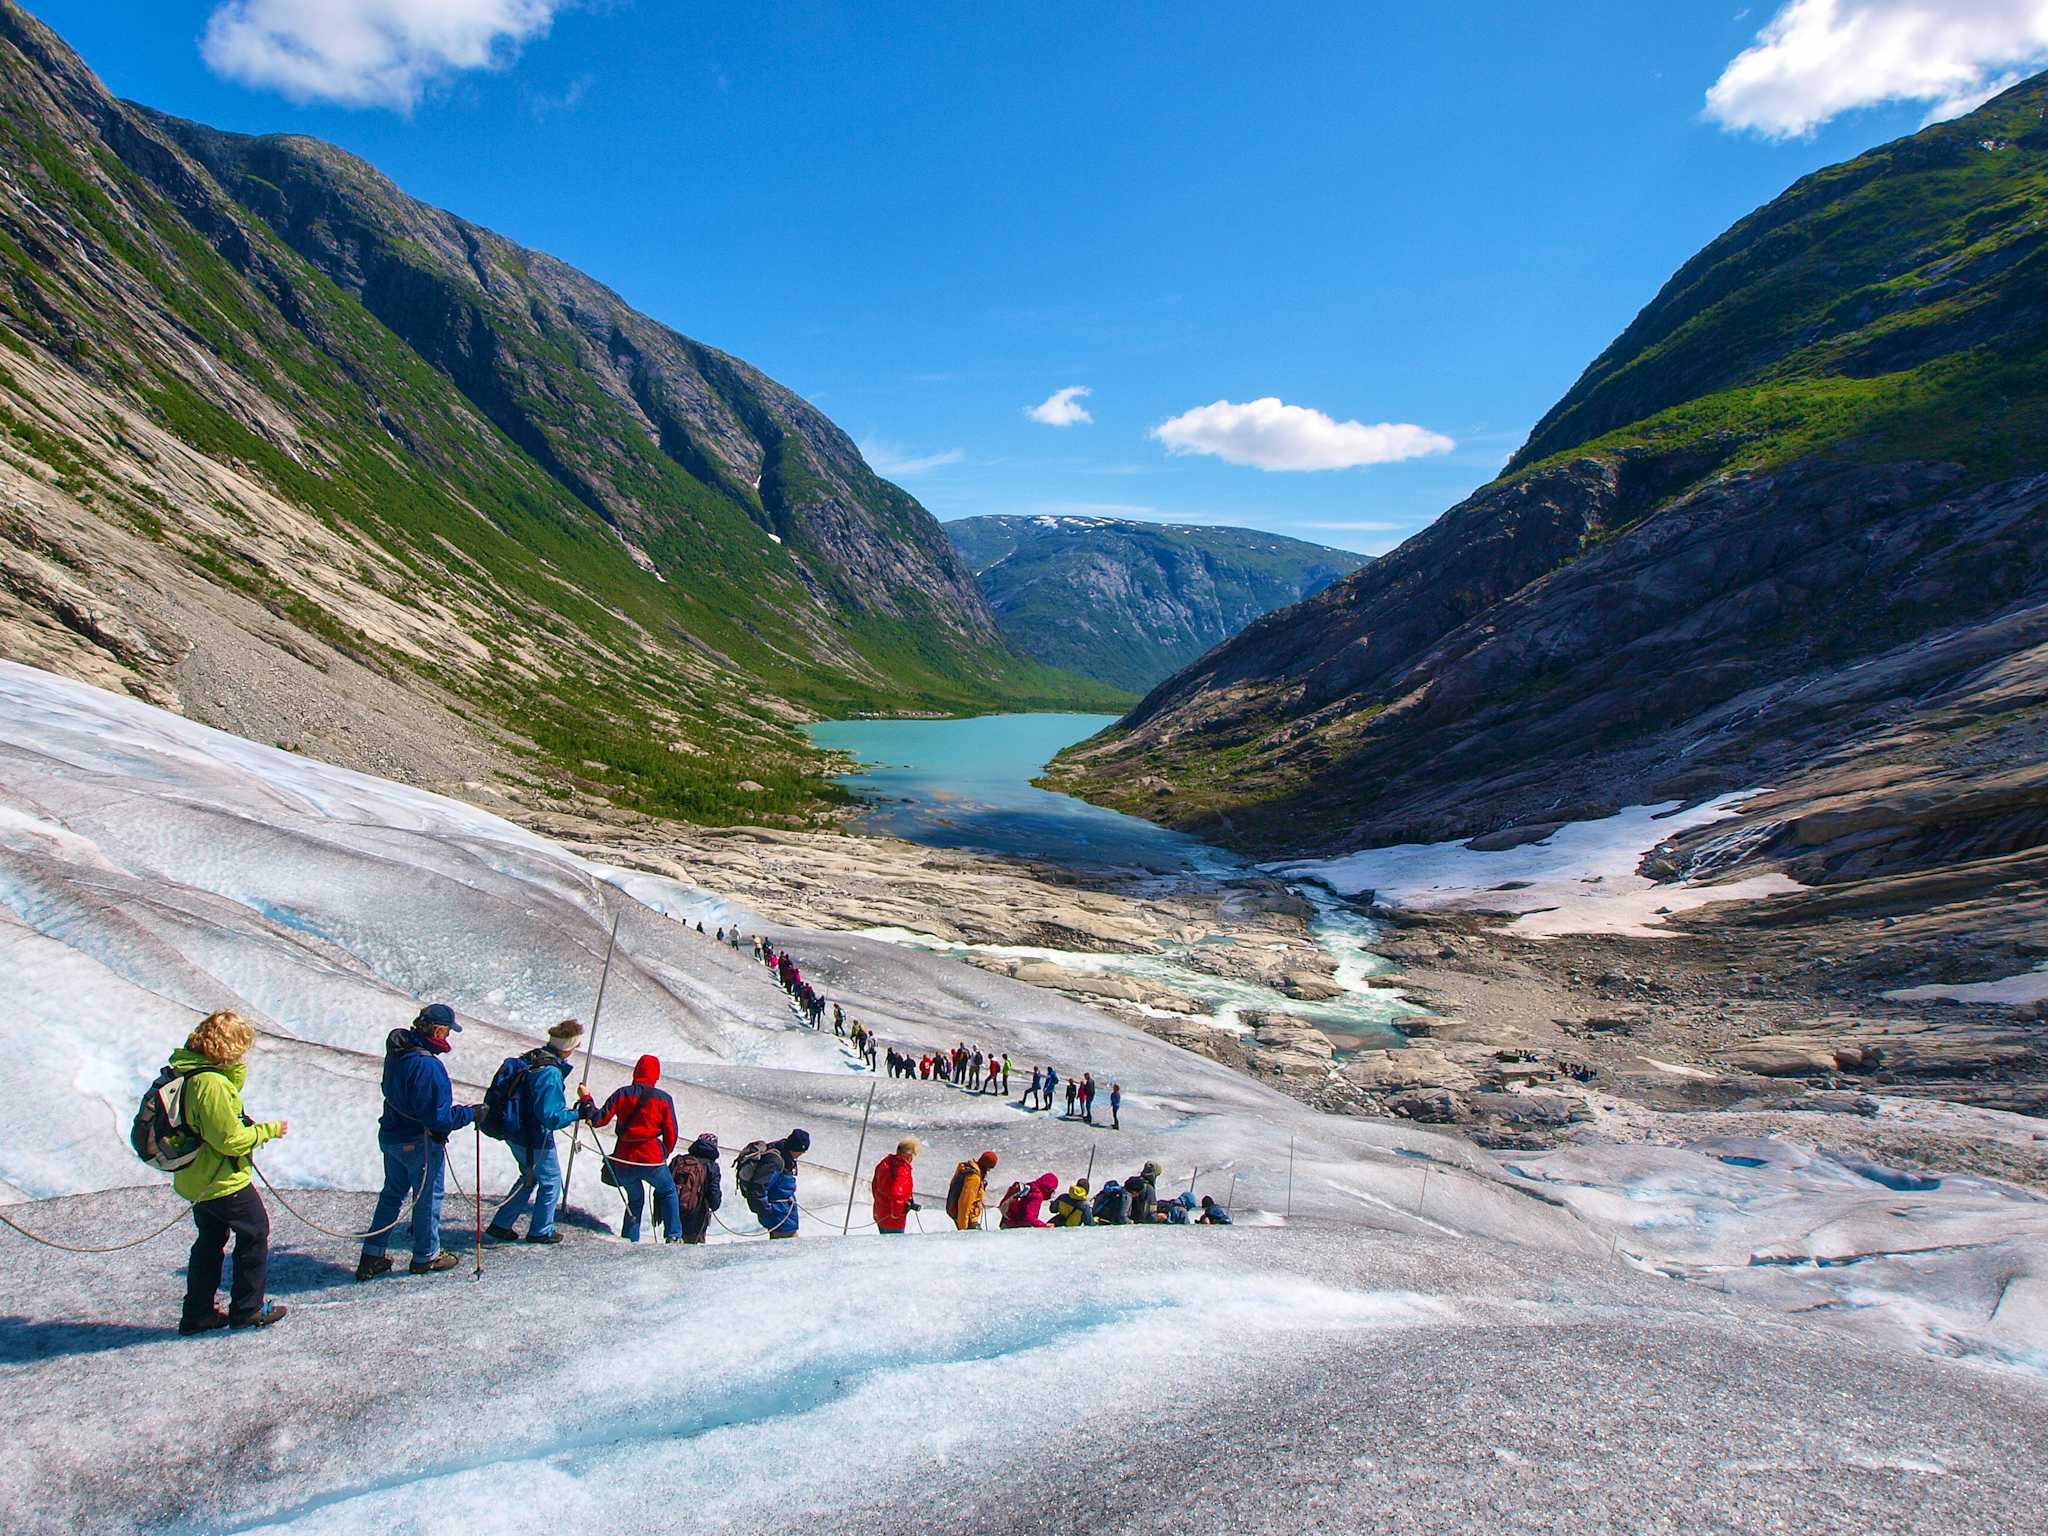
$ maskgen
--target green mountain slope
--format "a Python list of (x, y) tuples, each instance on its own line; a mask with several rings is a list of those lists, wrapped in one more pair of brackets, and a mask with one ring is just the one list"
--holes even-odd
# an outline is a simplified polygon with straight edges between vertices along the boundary
[(1832, 775), (1830, 795), (1915, 782), (1944, 810), (1920, 830), (1875, 838), (1899, 857), (2024, 848), (2048, 836), (2048, 809), (1982, 801), (1974, 777), (2037, 759), (2048, 686), (2048, 142), (2048, 76), (2016, 87), (1979, 110), (1805, 179), (1689, 261), (1537, 427), (1505, 473), (1390, 554), (1302, 604), (1273, 614), (1157, 688), (1110, 733), (1065, 755), (1053, 775), (1064, 788), (1259, 850), (1315, 850), (1534, 827), (1647, 801)]
[[(235, 708), (313, 729), (307, 688), (332, 712), (350, 707), (347, 682), (526, 759), (541, 787), (702, 820), (805, 815), (828, 799), (816, 756), (785, 728), (789, 720), (839, 711), (1093, 704), (1110, 695), (1010, 652), (936, 523), (910, 496), (870, 473), (849, 440), (809, 405), (738, 360), (668, 331), (572, 269), (409, 199), (351, 156), (305, 139), (236, 139), (116, 102), (60, 40), (9, 0), (0, 0), (0, 472), (22, 490), (0, 499), (0, 640), (7, 652), (218, 715)], [(357, 709), (356, 733), (397, 732), (392, 705)]]
[(949, 522), (944, 529), (977, 579), (1004, 635), (1022, 652), (1051, 665), (1140, 694), (1265, 613), (1319, 591), (1366, 562), (1355, 554), (1252, 529), (1160, 524), (1082, 516), (989, 516)]

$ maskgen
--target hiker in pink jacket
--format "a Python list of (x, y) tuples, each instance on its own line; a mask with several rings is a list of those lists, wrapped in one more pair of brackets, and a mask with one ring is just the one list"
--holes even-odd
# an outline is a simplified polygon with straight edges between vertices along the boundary
[(1047, 1171), (1028, 1185), (1021, 1186), (1003, 1202), (1000, 1226), (1004, 1229), (1032, 1227), (1045, 1228), (1049, 1225), (1041, 1216), (1043, 1204), (1057, 1193), (1059, 1182), (1056, 1174)]

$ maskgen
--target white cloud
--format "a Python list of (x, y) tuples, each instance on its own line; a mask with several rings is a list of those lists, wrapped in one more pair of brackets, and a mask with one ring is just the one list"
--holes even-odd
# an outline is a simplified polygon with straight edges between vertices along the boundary
[(1339, 422), (1320, 411), (1268, 397), (1242, 404), (1222, 400), (1187, 411), (1155, 427), (1150, 434), (1175, 454), (1206, 454), (1264, 470), (1326, 470), (1392, 462), (1451, 451), (1457, 445), (1451, 438), (1416, 425), (1389, 423), (1367, 425), (1354, 420)]
[(934, 469), (961, 462), (965, 456), (962, 449), (952, 449), (925, 455), (916, 455), (898, 446), (879, 439), (870, 438), (860, 443), (859, 448), (864, 459), (877, 474), (893, 479), (912, 477)]
[(215, 72), (248, 85), (275, 89), (294, 101), (330, 101), (357, 107), (383, 106), (409, 112), (426, 88), (443, 77), (465, 70), (501, 68), (510, 63), (520, 44), (544, 33), (567, 0), (221, 0), (210, 16), (201, 45), (205, 60)]
[(1074, 385), (1056, 390), (1048, 399), (1037, 405), (1025, 408), (1025, 414), (1032, 420), (1054, 427), (1065, 427), (1092, 422), (1092, 415), (1078, 403), (1079, 399), (1093, 394), (1088, 386)]
[(1927, 123), (1962, 115), (2048, 61), (2048, 0), (1788, 0), (1762, 29), (1755, 43), (1732, 60), (1706, 95), (1706, 115), (1726, 128), (1782, 139), (1806, 134), (1843, 112), (1888, 102), (1928, 102)]

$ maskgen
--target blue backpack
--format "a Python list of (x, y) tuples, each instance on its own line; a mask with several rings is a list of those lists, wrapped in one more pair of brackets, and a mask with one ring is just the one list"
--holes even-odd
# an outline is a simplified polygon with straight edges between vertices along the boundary
[(532, 1141), (531, 1127), (527, 1124), (529, 1099), (528, 1088), (530, 1073), (542, 1065), (542, 1057), (551, 1057), (555, 1054), (544, 1047), (504, 1059), (486, 1090), (480, 1122), (483, 1132), (496, 1139), (528, 1146)]

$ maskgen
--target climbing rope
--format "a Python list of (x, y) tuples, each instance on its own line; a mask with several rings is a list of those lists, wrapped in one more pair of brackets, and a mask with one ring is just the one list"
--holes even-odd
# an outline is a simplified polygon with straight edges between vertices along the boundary
[(331, 1237), (348, 1241), (363, 1242), (388, 1234), (402, 1223), (423, 1191), (431, 1164), (423, 1159), (419, 1181), (408, 1196), (397, 1217), (384, 1226), (371, 1231), (359, 1233), (341, 1232), (318, 1223), (295, 1208), (268, 1178), (262, 1169), (251, 1162), (252, 1171), (283, 1209), (307, 1227)]
[(24, 1228), (5, 1214), (0, 1212), (0, 1222), (31, 1241), (53, 1249), (77, 1254), (92, 1255), (112, 1253), (139, 1246), (161, 1236), (185, 1220), (188, 1212), (180, 1211), (162, 1226), (143, 1236), (130, 1241), (107, 1246), (88, 1246), (67, 1244), (41, 1236)]

